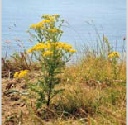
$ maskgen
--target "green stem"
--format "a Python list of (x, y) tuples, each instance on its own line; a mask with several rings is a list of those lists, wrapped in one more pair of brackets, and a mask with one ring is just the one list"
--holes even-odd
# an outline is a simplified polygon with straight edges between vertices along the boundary
[(52, 83), (50, 82), (49, 88), (48, 97), (47, 106), (49, 107), (51, 99), (51, 87)]
[(48, 98), (47, 102), (47, 106), (49, 106), (50, 105), (51, 97), (52, 86), (53, 74), (54, 73), (49, 73), (49, 79), (50, 77), (49, 85)]

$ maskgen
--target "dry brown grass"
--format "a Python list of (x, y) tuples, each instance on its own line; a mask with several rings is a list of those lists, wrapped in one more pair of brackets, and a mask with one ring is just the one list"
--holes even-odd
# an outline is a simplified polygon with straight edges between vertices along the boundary
[[(126, 66), (125, 61), (118, 64), (119, 70), (118, 79), (114, 81), (113, 76), (112, 65), (108, 60), (101, 58), (90, 57), (86, 57), (78, 63), (65, 68), (65, 72), (61, 76), (61, 84), (57, 85), (55, 89), (59, 89), (62, 88), (66, 90), (64, 91), (53, 98), (50, 109), (44, 107), (37, 111), (35, 105), (35, 95), (31, 91), (31, 96), (23, 96), (16, 92), (12, 92), (12, 90), (16, 90), (20, 92), (26, 91), (27, 89), (26, 85), (29, 84), (23, 79), (19, 80), (13, 79), (3, 78), (2, 83), (2, 91), (3, 95), (2, 102), (2, 115), (3, 125), (35, 125), (68, 125), (109, 125), (107, 124), (114, 125), (126, 125), (125, 117), (126, 119)], [(28, 77), (28, 81), (34, 84), (39, 76), (38, 70), (32, 70)]]

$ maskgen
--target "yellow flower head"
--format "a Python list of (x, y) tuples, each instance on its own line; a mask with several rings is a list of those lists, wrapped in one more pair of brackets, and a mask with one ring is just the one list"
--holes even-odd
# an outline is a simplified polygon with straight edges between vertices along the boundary
[(43, 54), (44, 57), (48, 57), (52, 55), (54, 53), (50, 51), (47, 51), (44, 53)]
[(22, 78), (27, 76), (28, 72), (28, 70), (22, 70), (19, 72), (15, 72), (14, 77), (15, 78)]
[(31, 48), (27, 50), (27, 53), (32, 53), (32, 51), (33, 53), (32, 48)]
[(48, 20), (43, 20), (44, 23), (50, 23), (51, 21), (47, 19)]
[(32, 29), (43, 29), (44, 27), (44, 20), (35, 24), (33, 24), (29, 27)]
[(36, 45), (31, 48), (27, 50), (27, 53), (31, 53), (35, 51), (39, 51), (45, 49), (46, 48), (46, 44), (44, 43), (37, 43)]
[(108, 58), (119, 58), (120, 56), (121, 55), (117, 52), (113, 52), (109, 54), (108, 53)]
[(36, 29), (36, 24), (33, 24), (29, 27), (32, 29)]
[(51, 33), (55, 33), (59, 30), (55, 29), (49, 29), (47, 30)]
[(69, 52), (71, 53), (75, 53), (77, 51), (73, 49), (70, 49)]
[(17, 72), (14, 73), (14, 78), (17, 78), (19, 73)]
[(34, 47), (34, 48), (36, 51), (41, 50), (46, 48), (46, 47), (45, 43), (37, 43)]
[(39, 23), (36, 24), (36, 29), (41, 29), (43, 24), (39, 22)]
[(18, 78), (22, 78), (27, 76), (28, 70), (23, 70), (19, 72)]
[[(54, 25), (53, 24), (50, 25), (51, 28), (46, 30), (47, 30), (49, 33), (63, 33), (63, 31), (59, 29), (56, 28), (54, 28)], [(53, 26), (52, 26), (53, 25)], [(53, 28), (52, 27), (53, 27)]]

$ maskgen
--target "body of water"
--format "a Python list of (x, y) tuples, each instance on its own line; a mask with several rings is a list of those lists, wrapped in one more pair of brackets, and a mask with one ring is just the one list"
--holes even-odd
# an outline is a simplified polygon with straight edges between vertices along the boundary
[(60, 14), (62, 19), (63, 18), (66, 22), (67, 26), (63, 27), (64, 31), (64, 34), (61, 41), (67, 42), (72, 44), (74, 46), (79, 46), (79, 47), (83, 44), (87, 44), (91, 45), (97, 38), (96, 32), (93, 26), (89, 24), (93, 22), (98, 30), (98, 33), (101, 35), (105, 34), (108, 38), (110, 41), (112, 45), (118, 45), (117, 49), (118, 48), (120, 48), (123, 44), (123, 38), (125, 37), (126, 33), (126, 0), (60, 0), (36, 0), (3, 0), (2, 3), (2, 56), (4, 56), (8, 53), (8, 56), (14, 52), (18, 52), (23, 50), (23, 47), (27, 48), (32, 46), (34, 43), (29, 41), (30, 37), (28, 33), (25, 32), (29, 29), (30, 24), (35, 23), (41, 20), (41, 16), (44, 14)]

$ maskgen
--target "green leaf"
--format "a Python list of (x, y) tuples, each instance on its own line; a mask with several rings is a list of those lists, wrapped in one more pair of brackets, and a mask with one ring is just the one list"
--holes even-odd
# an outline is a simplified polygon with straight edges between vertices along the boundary
[(42, 104), (42, 102), (37, 100), (36, 103), (36, 107), (37, 109), (41, 108)]

